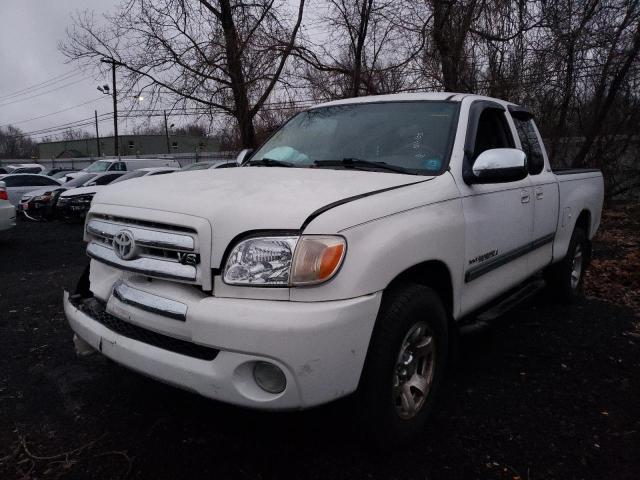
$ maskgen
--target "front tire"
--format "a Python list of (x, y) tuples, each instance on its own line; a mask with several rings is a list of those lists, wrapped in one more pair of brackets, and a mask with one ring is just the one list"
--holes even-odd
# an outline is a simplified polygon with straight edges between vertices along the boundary
[(585, 272), (589, 262), (590, 256), (590, 244), (586, 232), (580, 227), (576, 227), (573, 232), (565, 258), (561, 261), (548, 267), (545, 273), (545, 278), (549, 292), (553, 298), (563, 303), (572, 303), (581, 295)]
[(357, 408), (366, 429), (378, 447), (385, 448), (405, 443), (421, 433), (434, 407), (435, 400), (442, 381), (448, 356), (449, 340), (448, 324), (446, 311), (438, 295), (430, 288), (414, 284), (399, 284), (385, 292), (371, 342), (357, 396)]

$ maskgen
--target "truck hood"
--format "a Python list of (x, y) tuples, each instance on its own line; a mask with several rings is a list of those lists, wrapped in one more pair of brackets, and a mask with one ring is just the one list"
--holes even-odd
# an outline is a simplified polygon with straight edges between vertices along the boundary
[(95, 196), (93, 204), (107, 204), (165, 211), (197, 216), (208, 220), (214, 232), (229, 239), (241, 233), (254, 230), (300, 229), (308, 217), (316, 211), (333, 203), (383, 190), (426, 181), (429, 177), (380, 172), (322, 169), (270, 167), (243, 167), (239, 168), (179, 172), (174, 174), (139, 178), (104, 187)]

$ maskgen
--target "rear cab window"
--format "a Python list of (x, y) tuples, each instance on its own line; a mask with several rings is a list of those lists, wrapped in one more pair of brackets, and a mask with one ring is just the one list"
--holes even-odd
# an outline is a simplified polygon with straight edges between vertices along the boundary
[(117, 162), (113, 164), (112, 164), (108, 171), (127, 171), (127, 168), (125, 163), (123, 162)]
[(528, 168), (530, 175), (535, 175), (540, 174), (543, 170), (545, 161), (542, 147), (532, 115), (526, 108), (514, 105), (510, 105), (509, 110), (515, 126), (517, 134), (521, 144), (521, 148), (525, 153), (527, 157)]
[(529, 173), (532, 175), (536, 175), (542, 172), (544, 165), (544, 158), (541, 146), (536, 133), (533, 119), (525, 120), (515, 117), (513, 118), (517, 133), (522, 146), (522, 150), (526, 153), (527, 157)]

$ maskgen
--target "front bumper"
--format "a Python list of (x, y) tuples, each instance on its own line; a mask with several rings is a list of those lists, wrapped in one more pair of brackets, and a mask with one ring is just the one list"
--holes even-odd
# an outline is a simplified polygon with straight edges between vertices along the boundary
[[(196, 296), (174, 291), (174, 297), (187, 306), (186, 319), (181, 321), (122, 302), (117, 295), (111, 295), (106, 304), (107, 310), (117, 318), (114, 323), (102, 322), (65, 292), (64, 303), (65, 313), (74, 332), (91, 346), (117, 362), (156, 379), (228, 403), (262, 409), (300, 409), (322, 404), (347, 395), (357, 388), (381, 298), (381, 293), (346, 300), (323, 302), (299, 302), (235, 299)], [(253, 367), (257, 361), (268, 361), (280, 367), (285, 373), (287, 384), (283, 393), (272, 394), (260, 389), (253, 378)], [(166, 336), (169, 342), (180, 342), (179, 346), (164, 344), (144, 335), (145, 331), (152, 335)], [(127, 328), (121, 328), (123, 323), (134, 328), (134, 332)], [(191, 352), (189, 345), (197, 350)], [(134, 283), (131, 288), (140, 287)]]
[(61, 218), (69, 220), (74, 219), (80, 220), (85, 218), (91, 206), (92, 196), (79, 196), (60, 197), (55, 207), (56, 212)]
[(53, 206), (53, 202), (50, 200), (47, 201), (30, 199), (22, 202), (17, 206), (18, 211), (19, 211), (26, 216), (36, 218), (38, 219), (43, 218), (48, 218), (52, 216)]

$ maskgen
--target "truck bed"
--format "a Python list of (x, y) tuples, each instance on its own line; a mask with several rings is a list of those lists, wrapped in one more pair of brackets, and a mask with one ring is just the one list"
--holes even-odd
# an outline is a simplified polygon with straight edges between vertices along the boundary
[(559, 196), (559, 212), (558, 225), (554, 245), (553, 254), (554, 262), (562, 259), (566, 254), (575, 225), (580, 215), (584, 211), (591, 212), (589, 216), (589, 228), (587, 234), (591, 240), (599, 225), (601, 214), (601, 207), (604, 195), (604, 189), (602, 173), (599, 169), (577, 168), (567, 168), (563, 169), (553, 170), (558, 182)]

